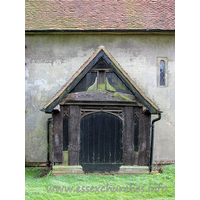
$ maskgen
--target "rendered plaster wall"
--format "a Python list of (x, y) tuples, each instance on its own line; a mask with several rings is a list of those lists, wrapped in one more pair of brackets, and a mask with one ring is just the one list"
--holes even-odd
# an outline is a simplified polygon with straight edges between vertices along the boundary
[[(155, 132), (154, 161), (175, 161), (175, 38), (173, 34), (161, 34), (153, 35), (145, 34), (141, 35), (133, 34), (26, 34), (26, 55), (25, 76), (26, 86), (25, 90), (26, 94), (26, 106), (25, 110), (26, 114), (26, 136), (25, 134), (26, 144), (25, 148), (26, 156), (26, 162), (46, 162), (47, 145), (46, 132), (46, 119), (51, 116), (40, 111), (44, 104), (52, 98), (53, 96), (87, 60), (100, 45), (104, 45), (106, 48), (136, 83), (145, 93), (145, 94), (157, 104), (164, 113), (162, 115), (162, 120), (155, 124)], [(158, 67), (157, 59), (161, 57), (167, 58), (168, 62), (167, 71), (168, 83), (167, 87), (161, 87), (157, 85)]]

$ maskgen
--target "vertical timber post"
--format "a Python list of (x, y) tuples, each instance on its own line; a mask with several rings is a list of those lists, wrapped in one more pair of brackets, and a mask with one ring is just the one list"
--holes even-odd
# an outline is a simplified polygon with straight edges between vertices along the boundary
[(69, 165), (79, 165), (79, 149), (80, 131), (80, 121), (79, 110), (79, 106), (70, 106), (69, 126), (69, 144), (68, 155), (69, 155), (68, 159)]

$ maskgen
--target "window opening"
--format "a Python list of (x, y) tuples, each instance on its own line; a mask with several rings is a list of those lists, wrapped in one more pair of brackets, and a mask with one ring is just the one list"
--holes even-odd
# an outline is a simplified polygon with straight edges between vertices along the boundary
[(69, 144), (68, 137), (68, 118), (66, 115), (63, 119), (63, 151), (68, 151), (68, 142)]
[(165, 63), (162, 59), (160, 62), (160, 84), (161, 86), (165, 86)]
[(136, 151), (136, 153), (139, 149), (139, 119), (137, 116), (134, 121), (134, 151)]

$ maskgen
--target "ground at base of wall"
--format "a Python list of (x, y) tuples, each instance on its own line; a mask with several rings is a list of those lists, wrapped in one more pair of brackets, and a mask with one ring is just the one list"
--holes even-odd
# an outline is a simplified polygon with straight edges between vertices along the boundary
[[(90, 172), (85, 173), (82, 169), (82, 166), (77, 166), (59, 165), (54, 165), (53, 167), (53, 171), (52, 168), (52, 166), (49, 167), (45, 164), (47, 163), (39, 162), (27, 162), (25, 163), (25, 167), (26, 167), (34, 169), (35, 167), (42, 171), (42, 169), (46, 170), (47, 171), (43, 174), (42, 172), (41, 175), (42, 176), (52, 170), (52, 172), (52, 174), (58, 176), (56, 175), (75, 174), (100, 174), (104, 175), (125, 174), (148, 174), (149, 172), (149, 168), (148, 166), (144, 166), (142, 169), (143, 166), (121, 166), (119, 171), (115, 172), (98, 172), (88, 173)], [(175, 161), (162, 161), (160, 162), (154, 162), (153, 165), (153, 171), (149, 174), (156, 174), (163, 173), (163, 168), (166, 164), (167, 165), (175, 164)]]
[(163, 167), (163, 166), (168, 165), (176, 164), (175, 163), (175, 161), (162, 161), (158, 162), (154, 162), (153, 165), (153, 171), (157, 171), (162, 173)]
[(54, 165), (53, 167), (52, 174), (55, 175), (75, 174), (102, 174), (106, 175), (123, 174), (148, 174), (149, 172), (149, 167), (147, 166), (121, 166), (119, 169), (119, 171), (113, 172), (95, 172), (91, 173), (89, 172), (85, 173), (80, 165), (72, 166), (58, 165)]
[(45, 167), (48, 165), (46, 163), (42, 162), (25, 162), (25, 167)]

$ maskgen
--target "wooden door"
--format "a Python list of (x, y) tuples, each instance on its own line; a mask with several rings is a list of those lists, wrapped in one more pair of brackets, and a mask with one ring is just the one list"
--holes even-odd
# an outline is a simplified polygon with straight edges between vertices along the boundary
[(87, 116), (82, 119), (80, 126), (80, 142), (79, 163), (82, 165), (85, 172), (104, 171), (117, 171), (122, 163), (122, 125), (122, 121), (117, 117), (113, 115), (107, 113), (99, 112), (100, 113), (95, 113)]

